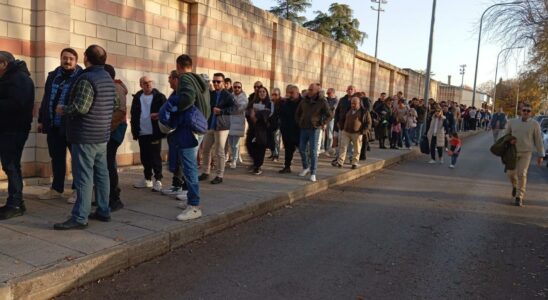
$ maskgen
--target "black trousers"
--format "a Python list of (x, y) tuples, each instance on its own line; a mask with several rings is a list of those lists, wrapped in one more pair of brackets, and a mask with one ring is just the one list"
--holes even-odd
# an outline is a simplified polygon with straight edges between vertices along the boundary
[(144, 168), (144, 176), (146, 180), (151, 180), (154, 171), (154, 177), (156, 180), (160, 180), (164, 177), (162, 175), (161, 144), (161, 139), (153, 139), (152, 135), (143, 135), (145, 136), (140, 136), (138, 140), (140, 149), (140, 155), (141, 163)]
[(109, 204), (111, 207), (113, 203), (120, 201), (120, 196), (121, 190), (119, 187), (119, 179), (118, 175), (116, 157), (118, 148), (121, 144), (111, 138), (107, 144), (107, 164), (109, 175), (110, 185)]
[(437, 137), (433, 136), (432, 135), (430, 146), (430, 152), (432, 160), (435, 160), (436, 158), (435, 153), (436, 155), (436, 150), (437, 148), (438, 155), (441, 160), (443, 153), (443, 147), (436, 147), (437, 141)]
[(253, 161), (253, 165), (255, 169), (259, 168), (263, 165), (264, 161), (265, 154), (267, 147), (268, 146), (255, 142), (253, 142), (254, 136), (248, 133), (246, 137), (246, 147), (249, 154), (252, 157)]
[[(184, 178), (181, 166), (181, 161), (179, 157), (179, 155), (177, 152), (177, 161), (174, 173), (173, 172), (172, 185), (174, 187), (184, 187), (185, 183), (184, 182)], [(169, 143), (169, 139), (173, 137), (173, 135), (171, 135), (167, 137)], [(170, 154), (171, 156), (171, 151)]]
[[(49, 128), (47, 135), (47, 142), (49, 155), (51, 159), (51, 162), (53, 177), (51, 188), (56, 191), (60, 193), (64, 193), (64, 187), (66, 172), (66, 166), (67, 148), (70, 152), (71, 146), (67, 141), (65, 133), (59, 128)], [(74, 184), (73, 187), (74, 190)]]
[(293, 157), (298, 145), (299, 141), (299, 137), (297, 136), (298, 137), (293, 136), (288, 133), (283, 133), (282, 131), (282, 139), (284, 147), (284, 166), (286, 167), (290, 167), (292, 163)]
[(28, 132), (21, 132), (17, 133), (0, 133), (0, 159), (3, 171), (6, 173), (8, 180), (8, 196), (6, 204), (7, 207), (19, 207), (24, 206), (23, 201), (23, 184), (21, 166), (21, 159), (25, 143), (29, 134)]

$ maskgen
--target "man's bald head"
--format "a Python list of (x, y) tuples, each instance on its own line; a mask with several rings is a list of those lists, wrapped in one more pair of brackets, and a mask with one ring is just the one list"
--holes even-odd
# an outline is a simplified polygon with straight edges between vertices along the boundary
[(148, 76), (144, 76), (140, 78), (140, 86), (142, 89), (145, 95), (149, 95), (152, 93), (153, 87), (153, 83), (152, 79)]
[(85, 50), (84, 55), (84, 62), (86, 66), (91, 65), (104, 65), (106, 64), (107, 56), (105, 49), (98, 45), (91, 45)]

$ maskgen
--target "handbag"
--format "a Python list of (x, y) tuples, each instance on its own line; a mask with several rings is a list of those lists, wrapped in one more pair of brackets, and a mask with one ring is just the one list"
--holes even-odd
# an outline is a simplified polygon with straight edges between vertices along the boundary
[(428, 139), (429, 138), (425, 135), (424, 134), (421, 138), (420, 143), (420, 149), (421, 153), (426, 154), (430, 154), (430, 147)]

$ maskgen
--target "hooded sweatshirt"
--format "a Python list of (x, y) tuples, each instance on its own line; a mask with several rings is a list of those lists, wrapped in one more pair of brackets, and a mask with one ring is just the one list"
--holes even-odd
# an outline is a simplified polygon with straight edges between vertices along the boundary
[(9, 63), (5, 72), (0, 78), (0, 133), (10, 133), (29, 132), (30, 130), (33, 117), (33, 110), (35, 94), (34, 84), (30, 76), (30, 73), (24, 61), (16, 60)]

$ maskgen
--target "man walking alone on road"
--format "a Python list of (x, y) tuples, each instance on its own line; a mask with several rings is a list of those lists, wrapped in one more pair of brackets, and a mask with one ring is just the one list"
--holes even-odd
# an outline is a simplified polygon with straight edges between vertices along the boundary
[(536, 121), (531, 118), (532, 114), (532, 108), (530, 104), (522, 104), (521, 117), (516, 118), (508, 121), (505, 133), (513, 136), (517, 139), (515, 143), (517, 152), (516, 168), (513, 170), (508, 170), (507, 174), (513, 186), (512, 193), (512, 197), (515, 197), (515, 206), (522, 206), (525, 193), (528, 170), (532, 156), (532, 153), (536, 151), (538, 155), (537, 159), (537, 163), (540, 167), (545, 153), (541, 134), (540, 125)]

